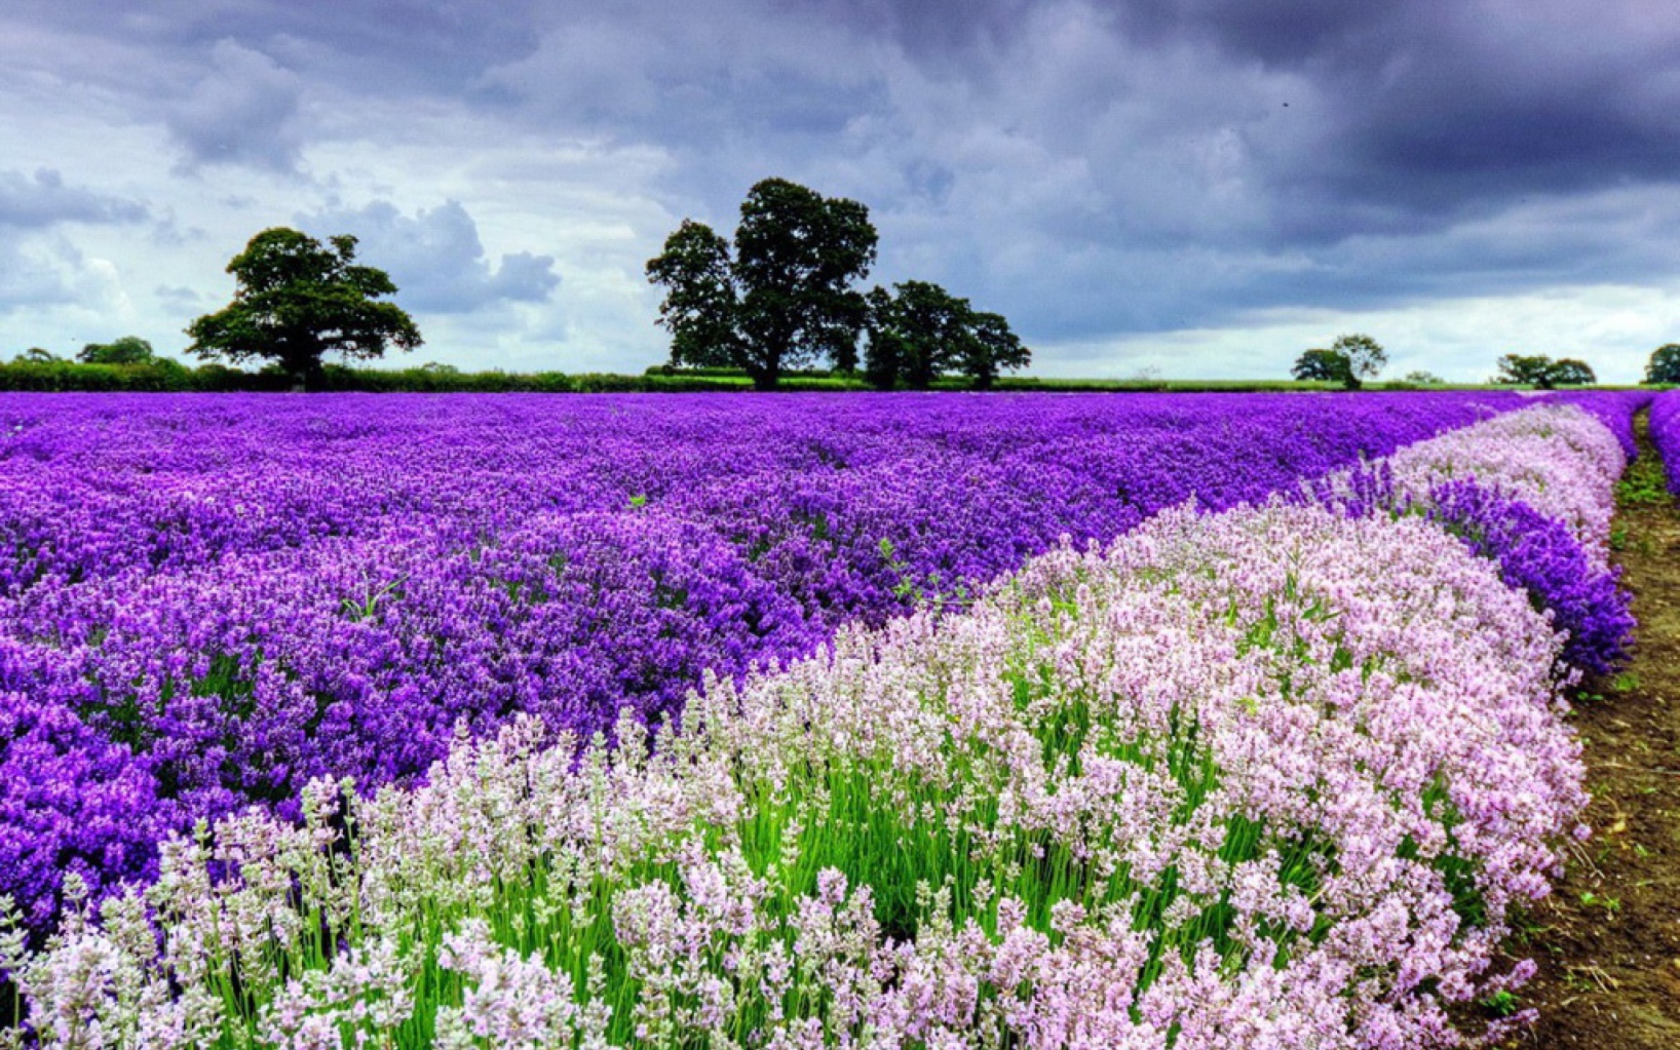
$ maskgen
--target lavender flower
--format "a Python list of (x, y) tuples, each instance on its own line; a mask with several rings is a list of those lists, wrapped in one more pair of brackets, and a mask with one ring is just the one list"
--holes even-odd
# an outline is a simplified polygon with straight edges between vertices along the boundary
[(1529, 401), (1494, 391), (1462, 394), (995, 397), (544, 397), (0, 395), (0, 642), (9, 690), (28, 695), (5, 739), (12, 809), (0, 814), (0, 884), (46, 929), (60, 870), (80, 870), (95, 893), (154, 870), (153, 835), (260, 804), (296, 820), (300, 788), (313, 777), (352, 777), (361, 791), (418, 780), (450, 748), (458, 726), (485, 735), (523, 714), (583, 741), (611, 730), (623, 706), (649, 726), (674, 717), (707, 670), (729, 678), (812, 654), (849, 623), (879, 626), (920, 607), (960, 609), (989, 583), (1060, 540), (1106, 542), (1192, 496), (1209, 509), (1233, 506)]

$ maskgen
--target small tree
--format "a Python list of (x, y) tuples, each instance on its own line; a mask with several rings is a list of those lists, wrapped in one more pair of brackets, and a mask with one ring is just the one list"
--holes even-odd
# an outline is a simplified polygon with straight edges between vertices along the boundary
[(1540, 355), (1505, 354), (1496, 361), (1497, 374), (1492, 378), (1492, 382), (1505, 385), (1519, 385), (1544, 386), (1551, 361), (1548, 357)]
[(85, 345), (77, 355), (77, 359), (83, 363), (124, 365), (145, 363), (154, 360), (154, 349), (147, 340), (133, 336), (123, 336), (107, 344), (90, 343)]
[(14, 362), (31, 363), (50, 363), (62, 360), (47, 349), (39, 347), (31, 347), (15, 357)]
[(1360, 333), (1339, 335), (1332, 345), (1331, 352), (1339, 354), (1347, 360), (1351, 380), (1347, 384), (1350, 389), (1357, 389), (1362, 385), (1362, 381), (1376, 377), (1387, 363), (1387, 354), (1383, 347), (1368, 335)]
[(895, 284), (893, 293), (878, 287), (869, 292), (868, 346), (865, 357), (865, 374), (873, 385), (887, 390), (901, 383), (912, 390), (928, 390), (935, 379), (950, 370), (972, 377), (978, 389), (989, 389), (1002, 369), (1023, 367), (1030, 362), (1030, 350), (1023, 345), (1000, 314), (973, 311), (968, 299), (957, 297), (932, 282), (910, 281)]
[(206, 358), (226, 358), (236, 363), (259, 358), (275, 363), (306, 389), (320, 385), (323, 355), (332, 351), (353, 359), (381, 358), (390, 344), (409, 351), (423, 343), (420, 332), (408, 314), (392, 303), (375, 301), (398, 290), (384, 270), (353, 264), (357, 239), (346, 234), (329, 238), (329, 247), (295, 229), (275, 228), (260, 232), (226, 267), (239, 283), (232, 302), (218, 312), (197, 318), (186, 330), (194, 341), (187, 352)]
[(1304, 351), (1292, 366), (1291, 374), (1294, 379), (1304, 381), (1337, 382), (1349, 388), (1357, 387), (1357, 381), (1354, 377), (1347, 357), (1335, 351), (1321, 348)]
[(1031, 362), (1031, 352), (1011, 330), (1005, 318), (995, 313), (981, 312), (973, 315), (971, 336), (964, 341), (959, 355), (958, 366), (960, 371), (973, 378), (977, 389), (989, 391), (1001, 370), (1014, 370), (1026, 367)]
[(1573, 358), (1553, 359), (1545, 355), (1530, 355), (1508, 354), (1500, 357), (1496, 363), (1499, 371), (1493, 378), (1493, 382), (1506, 385), (1526, 385), (1541, 389), (1552, 389), (1559, 385), (1584, 385), (1596, 382), (1596, 377), (1592, 369), (1584, 362)]
[(894, 293), (878, 287), (869, 292), (868, 348), (866, 352), (866, 371), (873, 384), (886, 390), (901, 382), (912, 390), (929, 390), (933, 380), (950, 365), (972, 315), (967, 301), (951, 295), (936, 283), (909, 281), (894, 285)]
[(1593, 369), (1582, 360), (1570, 358), (1564, 358), (1553, 361), (1548, 378), (1551, 386), (1568, 385), (1572, 386), (1593, 384), (1597, 382)]
[(1438, 375), (1426, 370), (1415, 370), (1406, 374), (1403, 378), (1404, 382), (1420, 386), (1435, 386), (1444, 385), (1446, 380)]
[(1654, 351), (1649, 360), (1644, 383), (1658, 385), (1671, 385), (1680, 384), (1680, 344), (1670, 344), (1663, 346)]
[(782, 179), (766, 179), (753, 186), (744, 202), (733, 245), (706, 225), (685, 219), (646, 268), (649, 280), (667, 289), (657, 322), (672, 333), (671, 364), (692, 367), (735, 367), (749, 374), (758, 390), (775, 388), (783, 372), (826, 357), (835, 368), (849, 372), (857, 367), (856, 339), (868, 313), (864, 296), (850, 286), (866, 276), (875, 259), (877, 235), (864, 204), (842, 198), (826, 199), (810, 189)]

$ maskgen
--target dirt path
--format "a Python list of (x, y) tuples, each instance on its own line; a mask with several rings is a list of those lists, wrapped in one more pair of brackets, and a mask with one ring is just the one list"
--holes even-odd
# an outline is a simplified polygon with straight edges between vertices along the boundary
[(1597, 1050), (1680, 1050), (1680, 509), (1663, 489), (1656, 453), (1646, 438), (1643, 416), (1638, 422), (1643, 454), (1623, 483), (1614, 541), (1639, 625), (1635, 658), (1626, 673), (1612, 680), (1589, 683), (1576, 706), (1575, 723), (1583, 739), (1593, 803), (1586, 817), (1595, 835), (1579, 849), (1553, 896), (1530, 915), (1532, 926), (1513, 948), (1536, 958), (1541, 973), (1520, 995), (1517, 1007), (1536, 1007), (1541, 1015), (1534, 1027), (1507, 1042), (1511, 1048), (1593, 1048)]

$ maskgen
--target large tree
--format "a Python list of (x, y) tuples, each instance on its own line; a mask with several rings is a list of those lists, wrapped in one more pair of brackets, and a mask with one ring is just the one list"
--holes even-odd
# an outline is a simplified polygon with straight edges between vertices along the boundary
[(235, 363), (258, 358), (278, 365), (306, 389), (319, 383), (323, 355), (332, 351), (351, 359), (378, 359), (392, 344), (406, 351), (422, 344), (420, 332), (408, 314), (392, 303), (376, 300), (396, 293), (397, 287), (383, 270), (354, 264), (356, 237), (345, 235), (331, 237), (326, 245), (294, 229), (274, 228), (258, 233), (226, 267), (239, 284), (232, 302), (220, 311), (200, 317), (185, 330), (195, 340), (187, 352), (207, 358), (226, 358)]
[(1030, 360), (1030, 352), (1010, 329), (1006, 320), (999, 314), (974, 311), (967, 299), (956, 297), (935, 283), (914, 280), (895, 284), (892, 292), (878, 286), (869, 293), (868, 346), (865, 357), (865, 372), (871, 383), (886, 390), (900, 384), (914, 390), (928, 390), (936, 377), (954, 370), (973, 378), (978, 388), (989, 389), (1001, 369), (1024, 367)]
[(759, 389), (774, 389), (784, 371), (824, 359), (837, 369), (853, 370), (857, 363), (856, 339), (868, 313), (864, 297), (852, 285), (865, 278), (875, 259), (877, 236), (864, 205), (844, 198), (828, 198), (788, 180), (773, 178), (754, 184), (743, 204), (733, 244), (704, 224), (685, 219), (646, 268), (650, 281), (667, 289), (657, 322), (672, 333), (671, 363), (682, 366), (731, 367), (743, 370)]

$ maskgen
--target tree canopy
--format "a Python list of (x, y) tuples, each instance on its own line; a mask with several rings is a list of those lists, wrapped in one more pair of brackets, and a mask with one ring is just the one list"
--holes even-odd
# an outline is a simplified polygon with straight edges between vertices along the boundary
[(811, 189), (773, 177), (754, 184), (743, 203), (733, 244), (704, 224), (686, 218), (666, 241), (663, 252), (646, 264), (647, 278), (666, 289), (658, 322), (672, 334), (671, 364), (692, 367), (733, 367), (746, 372), (760, 390), (776, 387), (782, 372), (825, 358), (835, 369), (852, 370), (857, 366), (857, 338), (869, 311), (863, 295), (851, 286), (864, 278), (875, 261), (877, 236), (864, 205), (844, 198), (825, 198)]
[(956, 371), (973, 378), (978, 388), (988, 390), (1001, 370), (1025, 367), (1032, 356), (1000, 314), (973, 311), (968, 299), (956, 297), (937, 284), (914, 280), (895, 284), (892, 292), (878, 286), (869, 293), (868, 345), (865, 357), (865, 374), (872, 384), (885, 390), (901, 384), (914, 390), (925, 390), (943, 373)]
[(220, 311), (197, 318), (186, 330), (194, 341), (187, 352), (207, 358), (226, 358), (235, 363), (257, 358), (276, 364), (307, 388), (318, 383), (323, 355), (332, 351), (353, 359), (381, 358), (389, 345), (408, 351), (424, 342), (414, 321), (395, 304), (376, 300), (397, 293), (397, 287), (383, 270), (354, 264), (357, 238), (347, 235), (332, 236), (326, 245), (292, 228), (272, 228), (257, 234), (226, 268), (239, 284), (232, 302)]
[(1292, 366), (1291, 373), (1293, 379), (1307, 381), (1335, 382), (1350, 387), (1356, 385), (1348, 358), (1329, 349), (1317, 348), (1304, 351)]
[(135, 336), (124, 336), (105, 344), (93, 343), (85, 345), (77, 355), (77, 360), (84, 363), (101, 364), (139, 364), (154, 360), (154, 350), (149, 341)]
[(1369, 335), (1357, 333), (1339, 335), (1331, 347), (1331, 352), (1339, 354), (1346, 359), (1353, 379), (1349, 385), (1356, 388), (1365, 380), (1375, 378), (1387, 364), (1387, 354), (1383, 347)]
[(1294, 379), (1338, 382), (1348, 389), (1361, 388), (1363, 380), (1375, 377), (1387, 363), (1387, 354), (1383, 347), (1369, 335), (1357, 333), (1339, 335), (1329, 349), (1312, 349), (1304, 352), (1291, 368)]
[(1653, 352), (1648, 363), (1644, 383), (1666, 385), (1680, 384), (1680, 344), (1671, 344), (1662, 346)]
[(1595, 383), (1597, 378), (1590, 366), (1578, 359), (1568, 358), (1554, 359), (1545, 355), (1505, 354), (1496, 363), (1499, 372), (1492, 379), (1494, 383), (1513, 385), (1527, 385), (1542, 389), (1551, 389), (1561, 385), (1583, 385)]

